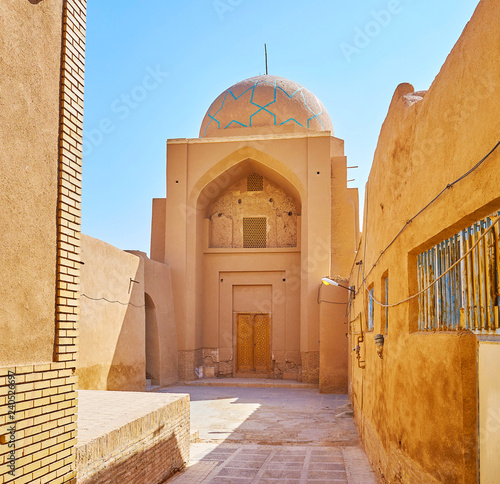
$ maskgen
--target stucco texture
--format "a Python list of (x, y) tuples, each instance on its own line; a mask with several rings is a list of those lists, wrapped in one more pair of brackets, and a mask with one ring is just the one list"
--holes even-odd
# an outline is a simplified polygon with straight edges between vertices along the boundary
[(82, 245), (81, 296), (80, 351), (77, 373), (79, 377), (79, 385), (81, 389), (141, 391), (145, 389), (146, 377), (146, 363), (144, 265), (140, 257), (120, 250), (97, 239), (82, 235)]
[(365, 273), (368, 287), (373, 283), (376, 299), (383, 300), (383, 278), (389, 276), (389, 303), (400, 301), (417, 292), (416, 256), (475, 221), (500, 208), (500, 151), (494, 153), (478, 169), (449, 189), (410, 224), (376, 263), (381, 253), (411, 217), (430, 202), (442, 189), (469, 170), (491, 150), (500, 139), (500, 64), (498, 60), (500, 33), (496, 20), (500, 15), (500, 4), (494, 0), (483, 0), (427, 93), (417, 93), (411, 84), (401, 84), (396, 90), (381, 132), (366, 190), (364, 230), (356, 261), (362, 265), (353, 266), (351, 281), (359, 292), (350, 311), (353, 348), (362, 328), (365, 332), (361, 345), (361, 369), (353, 351), (350, 379), (356, 418), (370, 458), (387, 482), (420, 482), (465, 483), (477, 482), (478, 418), (476, 351), (477, 339), (471, 332), (427, 333), (417, 331), (418, 299), (389, 309), (388, 326), (382, 359), (375, 353), (374, 334), (384, 333), (383, 308), (375, 304), (374, 331), (366, 332), (366, 290), (362, 281)]
[(145, 314), (146, 334), (146, 373), (154, 385), (166, 386), (176, 383), (178, 379), (178, 353), (176, 328), (174, 314), (174, 306), (170, 267), (165, 264), (149, 259), (145, 253), (137, 251), (129, 251), (141, 258), (144, 265)]
[(54, 349), (56, 284), (45, 281), (55, 281), (57, 246), (57, 183), (61, 56), (62, 0), (35, 4), (28, 2), (0, 2), (0, 73), (0, 131), (0, 165), (2, 169), (0, 180), (0, 254), (2, 262), (0, 266), (0, 326), (2, 330), (0, 341), (0, 366), (52, 362)]

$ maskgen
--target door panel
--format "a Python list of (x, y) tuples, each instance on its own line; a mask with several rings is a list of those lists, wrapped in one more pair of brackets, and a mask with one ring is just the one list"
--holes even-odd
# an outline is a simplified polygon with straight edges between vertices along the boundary
[(269, 315), (266, 314), (254, 315), (254, 366), (256, 371), (261, 372), (268, 372), (269, 370)]
[(253, 371), (253, 315), (245, 314), (239, 314), (237, 324), (237, 335), (238, 333), (237, 342), (238, 368), (241, 371)]
[(237, 370), (241, 372), (257, 372), (264, 373), (269, 372), (270, 362), (270, 319), (269, 314), (237, 314), (237, 325)]

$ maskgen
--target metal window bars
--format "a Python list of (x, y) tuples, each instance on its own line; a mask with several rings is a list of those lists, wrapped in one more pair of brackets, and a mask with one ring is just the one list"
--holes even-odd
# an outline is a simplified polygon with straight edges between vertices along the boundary
[(440, 280), (433, 285), (419, 297), (419, 330), (428, 331), (444, 331), (465, 328), (478, 333), (496, 333), (499, 329), (500, 288), (499, 283), (499, 261), (500, 249), (499, 245), (500, 221), (490, 230), (469, 255), (464, 256), (492, 224), (492, 220), (500, 216), (500, 211), (477, 222), (450, 238), (440, 243), (418, 256), (418, 279), (419, 291), (423, 290), (455, 263), (463, 258), (461, 262)]

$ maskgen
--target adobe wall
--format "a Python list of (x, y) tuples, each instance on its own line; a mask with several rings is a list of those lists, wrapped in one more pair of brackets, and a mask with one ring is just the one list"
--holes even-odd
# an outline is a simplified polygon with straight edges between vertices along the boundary
[(2, 75), (0, 81), (0, 162), (3, 171), (0, 177), (0, 221), (1, 233), (0, 250), (2, 262), (0, 266), (0, 299), (1, 303), (0, 322), (2, 333), (0, 340), (0, 366), (48, 362), (53, 360), (56, 285), (46, 281), (55, 281), (56, 271), (58, 176), (58, 163), (62, 22), (62, 0), (35, 5), (28, 2), (2, 2), (0, 6), (0, 29), (4, 46), (0, 60), (0, 71), (7, 75)]
[(146, 371), (145, 364), (146, 360), (145, 351), (146, 346), (145, 333), (144, 264), (140, 257), (120, 250), (104, 242), (82, 234), (82, 245), (81, 298), (80, 353), (78, 371), (80, 389), (141, 391), (145, 389)]
[(76, 356), (78, 347), (80, 219), (86, 0), (57, 0), (50, 2), (3, 2), (0, 6), (0, 26), (3, 47), (0, 68), (5, 75), (0, 78), (0, 226), (1, 230), (0, 309), (0, 482), (76, 482), (75, 451), (77, 404)]
[(149, 259), (145, 253), (137, 251), (130, 251), (130, 253), (137, 255), (142, 259), (144, 266), (144, 288), (147, 300), (146, 305), (146, 371), (149, 372), (154, 385), (167, 386), (178, 382), (178, 360), (177, 331), (174, 314), (174, 304), (172, 286), (171, 271), (168, 265)]
[(478, 339), (471, 333), (462, 331), (435, 333), (417, 332), (418, 300), (389, 309), (389, 327), (382, 360), (375, 352), (374, 334), (384, 333), (382, 308), (375, 304), (375, 329), (366, 333), (366, 300), (362, 267), (369, 286), (374, 283), (375, 299), (383, 299), (383, 273), (389, 272), (389, 303), (400, 301), (417, 292), (416, 256), (475, 221), (500, 208), (500, 151), (496, 151), (476, 170), (451, 188), (406, 227), (402, 234), (373, 267), (378, 257), (409, 219), (450, 183), (465, 173), (487, 154), (499, 142), (500, 124), (500, 66), (498, 59), (500, 36), (496, 21), (500, 14), (500, 4), (494, 0), (481, 0), (476, 12), (427, 93), (416, 93), (410, 84), (402, 84), (397, 88), (381, 132), (366, 190), (364, 230), (356, 261), (363, 264), (354, 266), (351, 281), (359, 292), (351, 308), (352, 348), (356, 343), (362, 326), (365, 332), (361, 344), (360, 365), (351, 351), (350, 388), (357, 422), (371, 461), (387, 482), (415, 482), (468, 483), (477, 481), (478, 417), (476, 352)]

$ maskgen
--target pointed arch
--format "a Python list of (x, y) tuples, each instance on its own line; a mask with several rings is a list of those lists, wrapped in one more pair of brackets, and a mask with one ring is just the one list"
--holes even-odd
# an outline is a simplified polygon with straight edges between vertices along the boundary
[(298, 206), (301, 207), (305, 196), (305, 189), (298, 176), (288, 167), (283, 163), (270, 155), (249, 146), (245, 146), (235, 151), (220, 161), (204, 174), (196, 183), (189, 196), (190, 205), (202, 210), (223, 193), (228, 188), (240, 179), (253, 173), (259, 173), (281, 187), (296, 200)]

